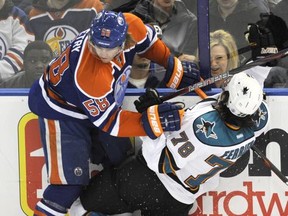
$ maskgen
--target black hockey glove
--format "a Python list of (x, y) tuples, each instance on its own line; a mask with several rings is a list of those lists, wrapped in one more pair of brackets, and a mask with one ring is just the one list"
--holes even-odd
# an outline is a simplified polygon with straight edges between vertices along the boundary
[(249, 31), (245, 32), (245, 36), (251, 48), (252, 54), (252, 60), (256, 60), (260, 58), (262, 58), (268, 55), (277, 53), (279, 51), (278, 50), (274, 42), (274, 38), (272, 32), (267, 28), (263, 26), (260, 26), (256, 24), (248, 24), (248, 30)]
[(287, 47), (288, 37), (288, 28), (286, 23), (281, 17), (277, 16), (272, 13), (261, 13), (260, 16), (261, 19), (256, 23), (259, 26), (264, 26), (264, 27), (269, 29), (271, 32), (273, 36), (275, 46), (280, 50), (285, 49), (283, 48)]
[(145, 93), (138, 98), (138, 99), (134, 101), (134, 106), (135, 104), (136, 110), (140, 113), (141, 113), (147, 110), (147, 108), (153, 105), (161, 104), (163, 101), (160, 99), (159, 94), (157, 90), (152, 88), (147, 88)]

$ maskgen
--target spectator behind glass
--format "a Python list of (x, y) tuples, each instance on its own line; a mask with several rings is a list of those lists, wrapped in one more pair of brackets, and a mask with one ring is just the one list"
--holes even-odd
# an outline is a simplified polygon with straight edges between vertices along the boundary
[[(267, 55), (277, 53), (282, 50), (288, 47), (288, 28), (286, 23), (282, 18), (271, 13), (272, 14), (261, 14), (261, 19), (255, 24), (250, 24), (247, 33), (247, 39), (251, 45), (252, 55), (252, 60), (263, 58)], [(267, 63), (266, 65), (272, 67), (265, 81), (264, 86), (268, 88), (277, 88), (281, 87), (288, 88), (288, 66), (287, 57), (275, 60)]]
[(101, 1), (104, 2), (104, 6), (105, 10), (112, 10), (118, 12), (129, 12), (134, 9), (137, 4), (139, 0), (105, 0)]
[(187, 9), (185, 5), (182, 1), (178, 0), (140, 0), (133, 11), (130, 11), (142, 19), (144, 23), (155, 23), (159, 25), (162, 30), (162, 40), (169, 48), (174, 55), (178, 56), (184, 53), (185, 54), (195, 55), (195, 53), (198, 41), (197, 36), (197, 19), (195, 15)]
[(182, 0), (186, 6), (188, 10), (190, 10), (193, 14), (197, 15), (197, 0)]
[[(211, 74), (212, 76), (216, 76), (230, 70), (237, 68), (239, 65), (239, 60), (237, 48), (236, 44), (232, 35), (227, 32), (223, 30), (216, 30), (218, 31), (211, 32), (210, 35), (210, 49), (211, 55), (210, 60), (211, 58)], [(223, 82), (223, 80), (215, 82), (215, 87), (220, 88)]]
[(251, 57), (250, 52), (247, 41), (245, 40), (244, 33), (247, 29), (248, 23), (255, 23), (259, 18), (260, 11), (258, 9), (256, 5), (249, 0), (211, 0), (210, 3), (209, 13), (210, 21), (210, 31), (214, 31), (220, 29), (222, 29), (230, 33), (234, 38), (236, 42), (238, 49), (242, 48), (247, 47), (246, 53), (242, 55), (242, 51), (239, 51), (241, 64), (244, 64)]
[(98, 0), (36, 0), (33, 3), (33, 7), (29, 13), (30, 21), (32, 29), (35, 34), (36, 40), (42, 40), (47, 42), (51, 47), (53, 51), (55, 56), (58, 56), (66, 47), (70, 42), (73, 39), (81, 32), (85, 30), (90, 27), (91, 22), (98, 12), (102, 10), (103, 4)]
[(287, 1), (285, 0), (268, 0), (270, 9), (273, 10), (273, 8), (275, 8), (280, 2)]
[(270, 7), (269, 0), (251, 0), (251, 2), (253, 2), (258, 8), (261, 13), (269, 13), (270, 11)]
[(0, 0), (0, 83), (4, 80), (13, 76), (23, 69), (23, 53), (25, 48), (29, 42), (34, 41), (34, 36), (31, 32), (29, 25), (28, 18), (24, 12), (20, 9), (14, 6), (13, 2), (10, 0)]
[(182, 0), (186, 6), (188, 10), (190, 10), (192, 13), (197, 15), (197, 0)]
[(24, 51), (24, 62), (23, 60), (24, 71), (22, 71), (10, 78), (1, 83), (0, 82), (0, 87), (3, 88), (30, 88), (35, 80), (39, 78), (43, 73), (48, 64), (52, 59), (53, 57), (53, 53), (50, 47), (46, 42), (40, 41), (35, 41), (28, 44)]
[[(218, 30), (210, 33), (211, 70), (211, 75), (216, 76), (225, 72), (237, 68), (239, 65), (239, 58), (235, 41), (232, 35), (227, 32), (223, 30)], [(286, 87), (288, 82), (288, 75), (287, 71), (283, 68), (277, 67), (264, 67), (258, 66), (246, 71), (248, 73), (252, 75), (259, 81), (262, 86), (264, 82), (264, 87)], [(214, 83), (216, 84), (210, 86), (213, 88), (214, 87), (218, 88), (222, 86), (223, 80), (218, 81)]]
[[(272, 9), (273, 14), (274, 14), (282, 18), (287, 26), (288, 22), (288, 15), (287, 11), (288, 5), (288, 0), (282, 0), (273, 8)], [(288, 69), (288, 57), (281, 59), (278, 64), (278, 66), (281, 66), (287, 69)], [(288, 41), (287, 41), (282, 45), (287, 48), (288, 46)], [(283, 33), (280, 34), (283, 35)]]
[(287, 23), (288, 23), (288, 15), (287, 11), (288, 5), (288, 0), (283, 0), (281, 1), (272, 8), (271, 11), (276, 15), (280, 17)]
[(151, 61), (136, 54), (133, 61), (130, 75), (128, 83), (127, 88), (155, 88), (157, 87), (159, 83), (159, 79), (154, 75), (156, 71), (155, 70), (155, 64), (151, 64)]
[(23, 10), (28, 16), (30, 10), (31, 10), (32, 5), (32, 1), (34, 0), (12, 0), (15, 5), (16, 6)]

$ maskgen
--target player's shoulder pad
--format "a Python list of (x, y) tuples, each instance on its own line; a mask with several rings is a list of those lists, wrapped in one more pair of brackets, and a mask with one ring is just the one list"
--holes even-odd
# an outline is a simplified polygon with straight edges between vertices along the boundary
[(196, 138), (203, 144), (210, 146), (224, 147), (233, 146), (252, 138), (254, 135), (254, 131), (250, 128), (243, 128), (239, 130), (234, 130), (228, 127), (222, 119), (217, 110), (213, 108), (207, 110), (201, 114), (196, 117), (193, 123), (193, 130)]
[(145, 26), (145, 25), (141, 19), (135, 15), (131, 13), (123, 13), (123, 14), (128, 25), (128, 33), (130, 33), (133, 39), (137, 42), (141, 41), (146, 37), (147, 33), (147, 29)]

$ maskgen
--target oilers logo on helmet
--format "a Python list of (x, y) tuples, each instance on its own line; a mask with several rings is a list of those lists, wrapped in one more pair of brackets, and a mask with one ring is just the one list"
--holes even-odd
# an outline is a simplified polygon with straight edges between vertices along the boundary
[(123, 17), (119, 16), (117, 18), (118, 23), (120, 26), (124, 26), (125, 25), (125, 21), (124, 21)]

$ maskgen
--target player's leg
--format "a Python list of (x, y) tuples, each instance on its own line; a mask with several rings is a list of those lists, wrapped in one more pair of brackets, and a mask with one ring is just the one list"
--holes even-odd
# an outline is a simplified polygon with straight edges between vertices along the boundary
[(116, 170), (113, 168), (109, 168), (107, 167), (97, 175), (92, 178), (89, 184), (83, 191), (80, 197), (81, 202), (83, 207), (89, 212), (93, 211), (94, 212), (101, 212), (107, 214), (118, 214), (128, 212), (132, 212), (130, 208), (120, 196), (119, 197), (116, 181)]
[(127, 158), (132, 149), (132, 144), (130, 139), (126, 137), (119, 137), (111, 136), (111, 135), (96, 128), (95, 129), (93, 133), (94, 133), (93, 139), (95, 140), (92, 142), (98, 146), (93, 145), (93, 148), (97, 148), (97, 152), (100, 147), (105, 151), (107, 157), (105, 161), (101, 161), (103, 164), (103, 166), (107, 166), (114, 165), (112, 166), (118, 165)]
[(50, 184), (45, 190), (43, 194), (43, 198), (37, 204), (35, 210), (34, 215), (40, 216), (45, 215), (49, 216), (56, 215), (65, 215), (72, 204), (79, 196), (82, 190), (82, 185), (87, 185), (89, 181), (89, 159), (91, 147), (91, 138), (90, 133), (92, 125), (84, 121), (80, 123), (78, 122), (51, 120), (44, 119), (39, 117), (40, 132), (48, 175), (48, 179)]
[(154, 172), (148, 168), (144, 159), (142, 156), (140, 150), (140, 153), (135, 160), (126, 165), (119, 169), (117, 173), (119, 193), (122, 199), (126, 201), (132, 208), (133, 210), (140, 209), (141, 211), (141, 215), (146, 216), (187, 216), (190, 208), (191, 209), (192, 205), (187, 205), (179, 202), (172, 197)]

